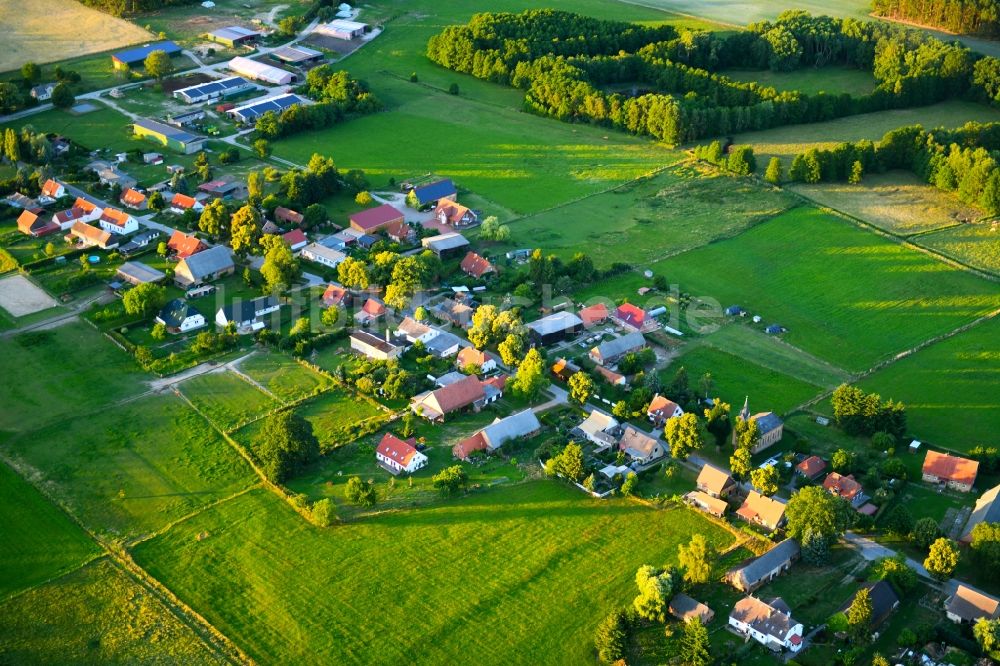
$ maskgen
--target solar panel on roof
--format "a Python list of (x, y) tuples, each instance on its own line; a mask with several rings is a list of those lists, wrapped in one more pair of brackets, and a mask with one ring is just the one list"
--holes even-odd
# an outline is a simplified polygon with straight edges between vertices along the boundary
[(184, 88), (177, 91), (190, 97), (196, 97), (234, 88), (244, 85), (248, 82), (242, 77), (229, 77), (225, 79), (212, 81)]
[(256, 118), (268, 111), (280, 112), (294, 105), (302, 102), (302, 99), (296, 95), (289, 94), (249, 104), (232, 110), (232, 113), (238, 115), (247, 120)]

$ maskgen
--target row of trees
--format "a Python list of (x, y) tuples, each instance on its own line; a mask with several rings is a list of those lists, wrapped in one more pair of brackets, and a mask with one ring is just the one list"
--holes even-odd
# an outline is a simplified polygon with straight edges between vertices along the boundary
[(79, 0), (85, 5), (115, 16), (129, 16), (143, 12), (157, 10), (164, 7), (191, 4), (198, 0)]
[(867, 393), (856, 387), (843, 384), (833, 392), (831, 399), (835, 421), (848, 435), (873, 435), (880, 432), (888, 433), (898, 440), (906, 434), (906, 413), (904, 405), (891, 399), (883, 402), (878, 393)]
[(259, 136), (269, 140), (299, 132), (321, 129), (337, 124), (349, 117), (377, 112), (382, 109), (382, 104), (363, 81), (351, 78), (345, 71), (335, 71), (328, 65), (322, 65), (308, 72), (305, 88), (306, 93), (319, 102), (315, 104), (296, 104), (278, 113), (269, 110), (257, 119), (255, 127)]
[(939, 28), (955, 33), (979, 35), (995, 38), (1000, 35), (1000, 14), (995, 0), (872, 0), (872, 10), (876, 15), (898, 20), (902, 20)]

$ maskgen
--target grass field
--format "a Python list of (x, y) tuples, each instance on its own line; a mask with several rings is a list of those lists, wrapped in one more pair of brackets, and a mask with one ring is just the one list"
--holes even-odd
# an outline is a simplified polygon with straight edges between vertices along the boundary
[(922, 236), (914, 241), (918, 244), (927, 247), (973, 267), (1000, 275), (1000, 226), (994, 221), (970, 225), (963, 225)]
[(746, 180), (735, 180), (691, 164), (684, 164), (648, 179), (511, 223), (512, 240), (509, 247), (542, 247), (567, 259), (577, 252), (584, 251), (599, 265), (605, 266), (613, 262), (640, 263), (654, 261), (670, 254), (700, 246), (717, 239), (735, 235), (749, 226), (773, 216), (793, 205), (793, 199), (779, 190), (763, 187)]
[(921, 233), (954, 225), (961, 221), (976, 220), (983, 216), (983, 212), (958, 200), (957, 196), (939, 190), (921, 181), (911, 172), (896, 171), (885, 174), (871, 174), (865, 177), (863, 184), (857, 186), (845, 184), (790, 185), (791, 189), (823, 205), (843, 212), (863, 220), (892, 233), (903, 235)]
[(743, 406), (744, 398), (748, 398), (754, 411), (772, 411), (781, 414), (815, 396), (820, 392), (820, 388), (776, 371), (754, 363), (752, 359), (705, 346), (697, 346), (674, 359), (663, 375), (664, 380), (669, 381), (680, 367), (686, 368), (694, 386), (705, 373), (711, 373), (715, 388), (712, 392), (712, 397), (719, 397), (732, 406), (735, 414)]
[(272, 352), (254, 354), (239, 364), (239, 370), (246, 374), (265, 387), (272, 395), (285, 402), (291, 402), (307, 397), (332, 386), (332, 381), (321, 375), (299, 364), (287, 355)]
[(821, 123), (796, 125), (737, 135), (735, 141), (741, 144), (751, 144), (754, 148), (759, 164), (766, 164), (766, 157), (775, 156), (782, 157), (787, 170), (793, 155), (815, 148), (829, 148), (839, 142), (866, 139), (876, 141), (889, 131), (903, 126), (919, 124), (928, 129), (939, 127), (958, 127), (969, 121), (990, 122), (1000, 121), (1000, 110), (983, 105), (962, 101), (948, 101), (928, 106), (852, 116)]
[(863, 387), (902, 401), (907, 405), (909, 429), (916, 437), (950, 449), (965, 451), (977, 445), (995, 445), (995, 432), (1000, 428), (1000, 353), (996, 342), (1000, 337), (1000, 320), (994, 319), (970, 330), (929, 347), (874, 374), (861, 383)]
[[(702, 17), (728, 24), (741, 26), (749, 22), (773, 19), (790, 7), (784, 0), (761, 0), (750, 3), (734, 0), (646, 0), (645, 5), (662, 8), (670, 11)], [(798, 0), (793, 7), (817, 14), (858, 18), (867, 15), (870, 5), (864, 0), (847, 0), (843, 2), (833, 2), (829, 0)]]
[[(488, 491), (415, 512), (394, 512), (326, 531), (310, 526), (266, 491), (255, 491), (203, 513), (135, 549), (135, 558), (259, 661), (397, 663), (403, 661), (516, 663), (530, 653), (532, 662), (577, 664), (590, 662), (593, 629), (610, 608), (625, 604), (635, 595), (633, 578), (638, 565), (675, 561), (677, 546), (697, 531), (719, 547), (733, 539), (697, 514), (686, 510), (655, 510), (625, 500), (598, 502), (555, 482), (535, 482)], [(497, 641), (493, 627), (502, 622), (504, 634), (518, 639)], [(657, 538), (633, 539), (637, 533)]]
[(738, 237), (676, 256), (652, 267), (695, 296), (716, 298), (723, 306), (739, 304), (764, 318), (764, 324), (777, 323), (789, 329), (782, 337), (790, 343), (847, 370), (861, 370), (883, 358), (950, 330), (1000, 305), (1000, 298), (994, 285), (813, 208), (801, 206), (753, 228)]
[(238, 454), (199, 416), (179, 399), (171, 395), (145, 398), (110, 410), (92, 412), (71, 421), (51, 426), (8, 441), (4, 448), (26, 469), (88, 527), (109, 537), (134, 536), (155, 530), (199, 507), (248, 487), (257, 479)]
[(38, 131), (61, 134), (73, 138), (82, 145), (91, 149), (106, 148), (113, 152), (124, 152), (132, 149), (143, 143), (140, 139), (133, 138), (130, 119), (114, 110), (97, 102), (91, 101), (99, 109), (87, 113), (75, 114), (70, 111), (54, 109), (31, 115), (5, 125), (18, 129), (28, 124)]
[(147, 591), (106, 560), (100, 560), (47, 585), (32, 590), (0, 606), (0, 662), (14, 664), (154, 663), (167, 664), (223, 664), (228, 663), (206, 647), (192, 630), (183, 624)]
[(820, 69), (808, 68), (787, 72), (774, 72), (770, 70), (725, 70), (718, 72), (734, 80), (749, 82), (756, 82), (764, 86), (769, 86), (781, 91), (797, 91), (810, 95), (822, 92), (832, 95), (847, 93), (853, 96), (862, 96), (873, 92), (877, 82), (871, 73), (854, 68), (840, 67), (825, 67)]
[(61, 511), (5, 464), (0, 463), (0, 521), (4, 526), (4, 539), (0, 541), (0, 599), (4, 599), (13, 593), (26, 589), (79, 567), (81, 563), (100, 552), (97, 545)]
[[(0, 375), (18, 380), (5, 382), (4, 399), (0, 405), (0, 434), (25, 432), (41, 424), (62, 418), (86, 414), (100, 407), (145, 390), (141, 382), (148, 376), (141, 372), (131, 357), (110, 343), (92, 328), (82, 323), (75, 323), (44, 331), (33, 332), (0, 341)], [(100, 381), (95, 380), (93, 369), (100, 369)]]
[(0, 54), (0, 71), (17, 69), (26, 61), (46, 63), (107, 50), (148, 40), (151, 35), (136, 25), (90, 8), (72, 0), (32, 0), (29, 11), (20, 0), (0, 0), (0, 29), (5, 36), (4, 48)]
[(181, 392), (204, 414), (223, 430), (232, 430), (248, 420), (278, 407), (276, 402), (250, 383), (231, 372), (225, 371), (201, 375), (184, 381), (180, 386)]

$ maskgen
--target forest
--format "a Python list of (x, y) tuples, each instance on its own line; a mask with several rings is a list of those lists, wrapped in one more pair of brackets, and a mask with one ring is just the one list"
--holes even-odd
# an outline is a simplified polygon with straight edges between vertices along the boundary
[(1000, 8), (996, 0), (872, 0), (872, 10), (875, 15), (895, 20), (906, 21), (925, 26), (934, 27), (958, 34), (976, 35), (993, 38), (1000, 36)]
[[(428, 41), (428, 58), (444, 67), (525, 90), (525, 110), (571, 122), (585, 122), (653, 136), (674, 145), (705, 137), (801, 123), (819, 122), (849, 115), (924, 105), (958, 97), (994, 102), (1000, 93), (1000, 60), (980, 57), (958, 43), (947, 43), (920, 32), (882, 23), (811, 15), (801, 11), (783, 12), (776, 21), (750, 24), (745, 31), (723, 34), (644, 27), (585, 18), (568, 12), (534, 10), (521, 13), (476, 14), (467, 25), (449, 27)], [(782, 71), (830, 65), (848, 66), (871, 72), (878, 84), (872, 93), (862, 96), (821, 94), (811, 95), (731, 79), (717, 72), (730, 67)], [(616, 84), (643, 84), (633, 95), (607, 91)]]

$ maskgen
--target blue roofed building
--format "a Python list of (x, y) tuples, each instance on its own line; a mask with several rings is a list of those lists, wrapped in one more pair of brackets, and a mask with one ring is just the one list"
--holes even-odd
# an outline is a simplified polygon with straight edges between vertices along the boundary
[(181, 53), (182, 48), (173, 41), (167, 40), (149, 44), (139, 47), (122, 51), (112, 54), (113, 66), (117, 69), (133, 68), (137, 66), (141, 66), (148, 55), (154, 51), (160, 50), (165, 52), (168, 56), (173, 57)]
[(302, 98), (294, 94), (286, 94), (266, 99), (254, 101), (242, 106), (232, 109), (227, 112), (230, 117), (242, 124), (250, 124), (256, 122), (257, 118), (268, 111), (273, 111), (278, 114), (290, 107), (305, 102)]
[(450, 179), (443, 179), (429, 184), (416, 187), (412, 190), (407, 197), (407, 203), (414, 208), (421, 208), (425, 206), (436, 204), (439, 200), (446, 199), (451, 201), (455, 201), (457, 197), (457, 191), (455, 186)]
[(233, 95), (255, 88), (254, 84), (239, 75), (222, 79), (199, 84), (187, 87), (174, 91), (173, 96), (178, 99), (190, 104)]

